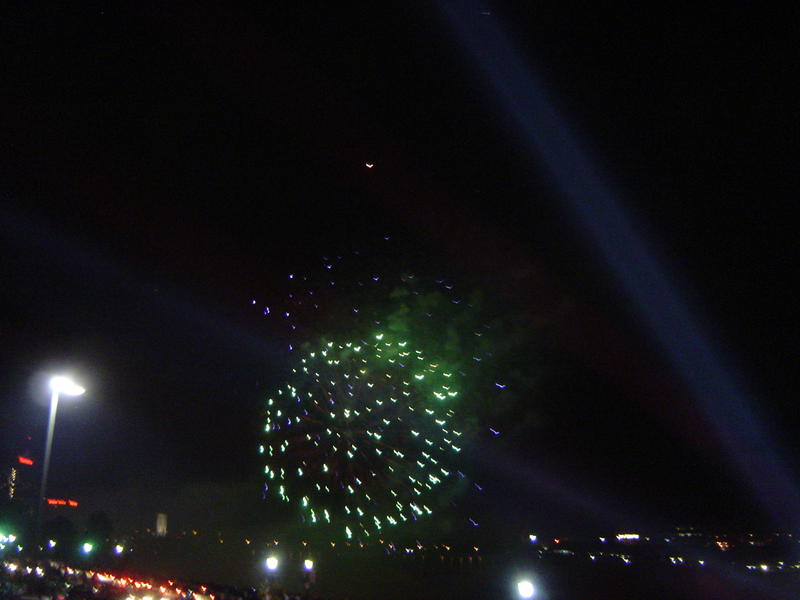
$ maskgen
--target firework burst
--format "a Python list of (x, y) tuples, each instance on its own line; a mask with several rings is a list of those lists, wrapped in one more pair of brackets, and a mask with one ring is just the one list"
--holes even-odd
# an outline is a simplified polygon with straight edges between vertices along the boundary
[(280, 500), (297, 505), (306, 523), (329, 525), (349, 538), (376, 535), (387, 529), (431, 515), (462, 474), (457, 469), (461, 435), (453, 407), (459, 395), (452, 372), (407, 341), (377, 331), (367, 340), (339, 342), (326, 341), (301, 353), (290, 382), (267, 400), (266, 440), (261, 449), (266, 458), (267, 485)]

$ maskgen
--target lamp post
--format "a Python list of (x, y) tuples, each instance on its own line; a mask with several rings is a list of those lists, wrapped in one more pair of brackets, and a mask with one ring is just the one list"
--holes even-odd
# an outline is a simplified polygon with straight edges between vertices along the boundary
[(46, 442), (38, 509), (37, 520), (36, 542), (38, 543), (41, 533), (43, 511), (43, 507), (45, 502), (47, 481), (56, 416), (60, 393), (69, 396), (78, 396), (83, 394), (86, 390), (81, 386), (77, 384), (69, 378), (64, 376), (55, 376), (50, 379), (51, 399)]
[(304, 598), (308, 598), (310, 594), (310, 590), (311, 586), (315, 583), (315, 579), (314, 562), (311, 558), (306, 558), (303, 563), (303, 582), (305, 590)]
[(271, 555), (266, 559), (265, 564), (267, 571), (267, 581), (266, 596), (267, 600), (272, 600), (275, 591), (277, 580), (277, 572), (279, 564), (279, 560), (276, 555)]

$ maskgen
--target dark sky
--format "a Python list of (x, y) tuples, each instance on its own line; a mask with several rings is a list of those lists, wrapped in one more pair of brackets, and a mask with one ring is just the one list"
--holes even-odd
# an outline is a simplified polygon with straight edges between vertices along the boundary
[[(518, 458), (518, 476), (540, 472), (548, 501), (563, 505), (569, 495), (597, 498), (607, 516), (623, 510), (661, 520), (763, 522), (750, 483), (736, 475), (687, 389), (612, 279), (602, 258), (575, 223), (501, 102), (435, 2), (365, 5), (357, 9), (267, 2), (259, 7), (102, 3), (4, 9), (0, 205), (0, 390), (3, 461), (12, 458), (29, 433), (32, 453), (39, 453), (46, 419), (44, 372), (63, 365), (82, 375), (89, 390), (84, 400), (60, 410), (51, 488), (137, 524), (164, 507), (189, 523), (207, 499), (256, 497), (258, 406), (284, 365), (274, 333), (249, 307), (250, 298), (279, 294), (286, 271), (354, 241), (369, 244), (385, 233), (490, 287), (507, 288), (522, 271), (518, 302), (558, 313), (549, 335), (571, 374), (559, 389), (571, 406), (531, 439), (541, 440), (540, 453)], [(554, 9), (522, 3), (488, 2), (462, 9), (506, 31), (521, 60), (538, 72), (552, 99), (591, 156), (744, 386), (777, 454), (790, 457), (789, 472), (797, 481), (798, 418), (792, 402), (797, 380), (793, 351), (797, 332), (791, 288), (796, 231), (787, 200), (799, 116), (789, 86), (796, 75), (791, 27), (798, 15), (745, 11)]]

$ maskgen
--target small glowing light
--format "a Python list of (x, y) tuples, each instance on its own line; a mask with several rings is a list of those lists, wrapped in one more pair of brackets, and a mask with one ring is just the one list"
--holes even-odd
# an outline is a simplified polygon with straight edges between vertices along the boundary
[(520, 598), (528, 599), (533, 597), (535, 593), (535, 589), (531, 581), (527, 580), (522, 580), (517, 583), (517, 587), (518, 593)]
[(766, 564), (760, 564), (759, 567), (763, 572), (765, 572), (769, 571), (769, 566)]
[(51, 540), (48, 541), (48, 544), (49, 548), (53, 548), (55, 547), (57, 543), (56, 541), (51, 539)]
[(308, 571), (314, 570), (313, 569), (314, 564), (313, 560), (309, 559), (305, 559), (303, 565), (305, 570)]
[(273, 571), (277, 570), (278, 566), (278, 558), (274, 556), (271, 556), (266, 559), (266, 567), (269, 571)]
[(114, 550), (117, 555), (121, 555), (124, 550), (124, 547), (121, 545), (117, 544), (116, 546), (115, 544)]
[(82, 549), (85, 554), (89, 554), (92, 550), (94, 545), (88, 542), (86, 542), (82, 545)]
[(366, 162), (365, 165), (366, 168), (371, 169), (374, 167), (374, 163)]
[(532, 543), (536, 543), (538, 538), (537, 537), (536, 535), (532, 534), (530, 534), (529, 537), (529, 541)]

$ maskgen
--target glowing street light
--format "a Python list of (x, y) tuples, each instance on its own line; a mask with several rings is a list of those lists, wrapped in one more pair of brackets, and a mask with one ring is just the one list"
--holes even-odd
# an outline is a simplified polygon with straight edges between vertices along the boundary
[(86, 554), (90, 554), (93, 549), (93, 544), (88, 542), (86, 542), (82, 544), (82, 549), (85, 555)]
[(305, 597), (309, 597), (309, 591), (311, 587), (315, 582), (316, 576), (314, 569), (314, 561), (310, 558), (306, 558), (303, 562), (303, 571), (302, 578), (304, 586), (306, 590)]
[(517, 590), (520, 598), (527, 599), (532, 598), (535, 594), (535, 590), (534, 586), (530, 580), (520, 580), (517, 584)]
[(277, 570), (279, 562), (277, 557), (273, 556), (269, 556), (266, 560), (266, 567), (270, 572), (274, 572)]
[(116, 546), (115, 544), (114, 550), (115, 554), (120, 555), (124, 551), (124, 547), (122, 545), (118, 544)]
[(49, 385), (52, 391), (57, 394), (62, 393), (68, 396), (79, 396), (85, 393), (85, 388), (77, 384), (69, 378), (64, 376), (55, 376), (50, 379)]
[(41, 531), (42, 513), (46, 495), (46, 487), (50, 460), (55, 422), (60, 393), (66, 396), (79, 396), (86, 392), (85, 388), (77, 384), (72, 380), (65, 376), (55, 376), (50, 379), (51, 399), (45, 453), (39, 499), (39, 506), (37, 522), (37, 542)]

